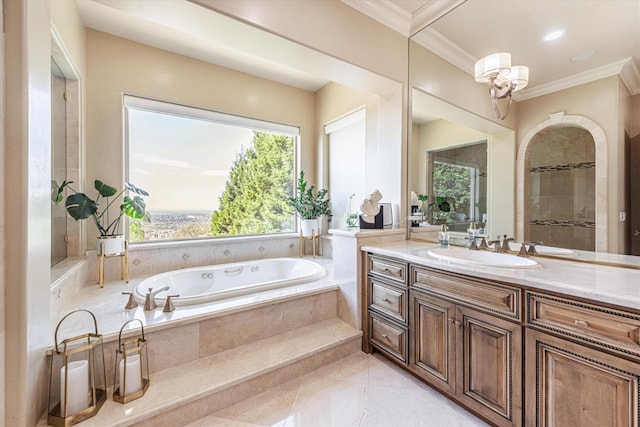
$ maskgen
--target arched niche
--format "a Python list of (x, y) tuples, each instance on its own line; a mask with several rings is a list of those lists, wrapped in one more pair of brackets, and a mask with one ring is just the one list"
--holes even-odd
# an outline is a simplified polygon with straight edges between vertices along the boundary
[(518, 240), (525, 241), (529, 239), (528, 230), (525, 226), (530, 221), (529, 208), (530, 192), (528, 179), (529, 175), (530, 163), (529, 159), (531, 143), (536, 135), (544, 129), (557, 126), (573, 126), (582, 128), (588, 131), (594, 139), (596, 157), (595, 202), (596, 231), (595, 242), (595, 249), (599, 252), (607, 252), (608, 248), (607, 205), (607, 141), (604, 131), (593, 121), (583, 116), (575, 115), (565, 115), (563, 111), (552, 114), (545, 120), (533, 127), (523, 138), (519, 146), (516, 158), (517, 183), (516, 206), (516, 236)]

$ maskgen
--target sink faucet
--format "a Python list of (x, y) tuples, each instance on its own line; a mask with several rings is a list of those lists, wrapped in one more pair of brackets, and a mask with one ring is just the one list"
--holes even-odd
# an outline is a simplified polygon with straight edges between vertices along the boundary
[(487, 245), (493, 245), (494, 247), (494, 252), (501, 252), (501, 247), (499, 238), (496, 240), (491, 240), (487, 242)]
[(145, 302), (144, 309), (145, 311), (149, 311), (154, 310), (157, 306), (156, 302), (155, 301), (155, 297), (158, 293), (162, 291), (169, 290), (170, 286), (168, 285), (163, 286), (163, 287), (153, 290), (153, 288), (148, 288), (148, 292), (145, 297)]
[(511, 241), (515, 241), (515, 239), (513, 238), (507, 238), (507, 237), (505, 234), (502, 241), (501, 253), (506, 253), (510, 252), (510, 248), (509, 243)]

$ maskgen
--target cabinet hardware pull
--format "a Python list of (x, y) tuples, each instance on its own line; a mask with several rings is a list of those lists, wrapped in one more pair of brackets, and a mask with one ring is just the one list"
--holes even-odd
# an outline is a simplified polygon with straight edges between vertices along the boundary
[(589, 326), (588, 322), (583, 320), (575, 320), (574, 322), (575, 326), (584, 327), (584, 328), (588, 328)]
[(390, 274), (397, 275), (399, 276), (401, 274), (401, 270), (392, 270), (386, 267), (385, 267), (383, 271)]
[(388, 338), (388, 335), (386, 333), (382, 333), (381, 336), (384, 338)]
[(383, 298), (383, 301), (388, 303), (392, 302), (387, 298), (385, 298), (387, 297)]

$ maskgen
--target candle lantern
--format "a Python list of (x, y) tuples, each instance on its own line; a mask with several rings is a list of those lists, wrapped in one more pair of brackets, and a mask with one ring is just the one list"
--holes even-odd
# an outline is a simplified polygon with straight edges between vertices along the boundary
[[(139, 319), (133, 319), (126, 322), (121, 328), (118, 339), (118, 346), (116, 350), (114, 377), (114, 389), (113, 400), (123, 404), (131, 401), (143, 396), (149, 387), (149, 372), (147, 348), (143, 324)], [(141, 336), (133, 337), (127, 340), (122, 340), (122, 334), (125, 327), (130, 323), (135, 321), (140, 323)]]
[[(62, 427), (67, 427), (80, 422), (95, 415), (106, 401), (105, 365), (102, 335), (98, 334), (96, 318), (89, 310), (75, 310), (63, 317), (56, 327), (54, 336), (55, 346), (49, 353), (49, 395), (47, 425)], [(88, 313), (93, 320), (94, 332), (89, 332), (59, 341), (58, 333), (63, 322), (73, 314), (82, 312)]]

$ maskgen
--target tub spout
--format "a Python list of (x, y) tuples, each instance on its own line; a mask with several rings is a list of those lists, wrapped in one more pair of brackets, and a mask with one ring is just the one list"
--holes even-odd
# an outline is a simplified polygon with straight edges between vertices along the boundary
[(155, 296), (160, 292), (170, 289), (169, 285), (166, 285), (162, 287), (154, 290), (153, 288), (148, 288), (148, 293), (146, 294), (145, 301), (144, 309), (145, 311), (149, 311), (154, 310), (157, 306), (156, 302), (155, 301)]

